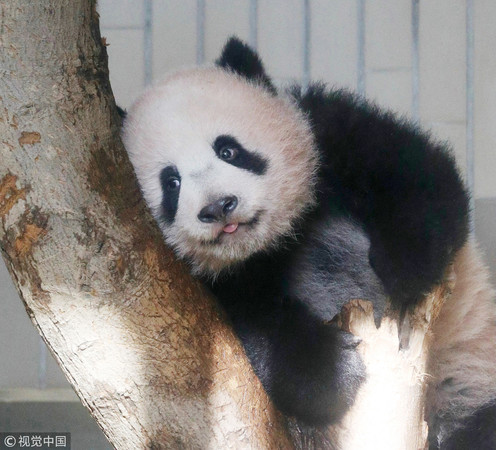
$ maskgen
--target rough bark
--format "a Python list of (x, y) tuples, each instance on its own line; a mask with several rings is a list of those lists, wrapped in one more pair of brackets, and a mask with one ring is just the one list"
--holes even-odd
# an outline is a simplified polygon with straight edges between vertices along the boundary
[[(29, 314), (73, 386), (112, 444), (118, 448), (251, 448), (332, 447), (340, 440), (344, 448), (354, 448), (343, 437), (362, 432), (360, 422), (352, 419), (326, 433), (289, 423), (273, 408), (252, 371), (239, 344), (211, 298), (171, 256), (144, 205), (119, 137), (119, 121), (108, 79), (106, 53), (100, 37), (94, 0), (11, 0), (0, 5), (0, 243), (4, 257)], [(344, 321), (367, 342), (375, 326), (356, 327), (358, 316), (349, 313)], [(393, 337), (389, 345), (398, 358), (403, 358)], [(359, 399), (356, 407), (370, 412), (371, 404)], [(427, 350), (420, 335), (422, 346), (417, 358)], [(408, 387), (403, 392), (408, 398), (412, 393)], [(423, 395), (421, 386), (413, 395)], [(391, 433), (397, 423), (388, 426)]]
[(119, 137), (119, 120), (108, 80), (106, 52), (100, 37), (94, 0), (9, 1), (1, 3), (0, 102), (0, 237), (2, 252), (31, 318), (80, 397), (116, 448), (289, 448), (285, 423), (272, 407), (245, 358), (239, 344), (206, 293), (172, 257), (146, 211)]

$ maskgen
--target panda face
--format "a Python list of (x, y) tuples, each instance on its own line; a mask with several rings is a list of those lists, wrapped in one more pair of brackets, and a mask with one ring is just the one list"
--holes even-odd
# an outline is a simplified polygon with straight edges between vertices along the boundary
[(270, 249), (281, 241), (281, 237), (290, 234), (294, 221), (314, 202), (314, 180), (317, 162), (312, 135), (306, 120), (291, 102), (274, 96), (261, 87), (221, 68), (204, 68), (184, 71), (171, 75), (159, 85), (151, 88), (132, 106), (124, 125), (124, 141), (145, 197), (169, 245), (173, 247), (178, 255), (191, 261), (194, 272), (214, 276), (244, 260), (254, 253)]

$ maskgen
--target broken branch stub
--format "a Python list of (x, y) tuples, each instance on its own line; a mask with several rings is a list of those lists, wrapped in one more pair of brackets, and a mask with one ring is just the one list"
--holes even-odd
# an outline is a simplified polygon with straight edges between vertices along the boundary
[(424, 418), (424, 402), (428, 379), (427, 366), (430, 338), (430, 328), (454, 286), (455, 279), (453, 270), (450, 268), (444, 282), (436, 288), (413, 310), (407, 312), (401, 321), (398, 313), (388, 309), (378, 329), (374, 321), (372, 302), (354, 299), (344, 306), (338, 321), (340, 326), (361, 339), (358, 350), (366, 367), (367, 377), (358, 394), (355, 403), (340, 424), (340, 446), (343, 450), (386, 449), (416, 450), (426, 448), (428, 428)]

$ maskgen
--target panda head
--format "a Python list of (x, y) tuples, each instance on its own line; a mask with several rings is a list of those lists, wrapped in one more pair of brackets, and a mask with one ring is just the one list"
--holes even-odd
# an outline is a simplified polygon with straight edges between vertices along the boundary
[(303, 115), (289, 99), (278, 97), (256, 54), (234, 37), (227, 44), (216, 66), (184, 70), (170, 75), (159, 84), (148, 89), (132, 106), (126, 118), (123, 133), (124, 142), (146, 200), (163, 233), (166, 241), (179, 256), (191, 262), (194, 273), (213, 276), (231, 268), (258, 252), (267, 251), (281, 243), (284, 237), (290, 235), (295, 223), (314, 202), (314, 182), (317, 159), (311, 130)]

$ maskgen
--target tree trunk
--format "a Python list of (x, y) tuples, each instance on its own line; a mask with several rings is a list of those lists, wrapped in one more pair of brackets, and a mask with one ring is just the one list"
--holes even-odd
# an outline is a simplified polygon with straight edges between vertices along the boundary
[(101, 41), (94, 0), (12, 0), (1, 4), (0, 105), (0, 239), (4, 258), (33, 321), (81, 399), (115, 447), (125, 449), (152, 448), (222, 448), (229, 447), (286, 448), (290, 445), (284, 421), (271, 405), (251, 369), (238, 342), (220, 316), (214, 302), (171, 255), (146, 210), (119, 137), (119, 121), (108, 79), (107, 56)]
[[(216, 304), (163, 244), (162, 238), (145, 207), (119, 136), (119, 121), (108, 79), (107, 56), (100, 36), (94, 0), (10, 0), (0, 5), (1, 52), (0, 57), (0, 242), (3, 256), (30, 316), (81, 399), (115, 447), (125, 449), (152, 448), (248, 448), (334, 447), (325, 433), (288, 423), (272, 406)], [(346, 442), (342, 437), (360, 431), (352, 420), (329, 431), (331, 440)], [(366, 409), (367, 402), (356, 403)]]

